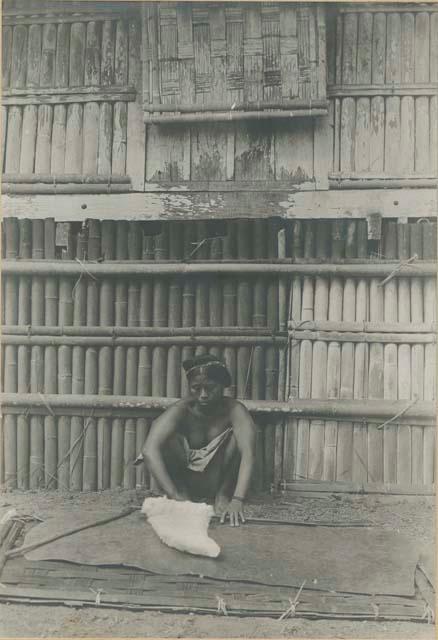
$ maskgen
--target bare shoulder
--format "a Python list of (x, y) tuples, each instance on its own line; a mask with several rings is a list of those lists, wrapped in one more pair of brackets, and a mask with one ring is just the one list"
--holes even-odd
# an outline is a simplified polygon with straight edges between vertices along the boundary
[(173, 421), (178, 422), (184, 418), (187, 414), (189, 406), (189, 401), (186, 399), (180, 399), (171, 405), (162, 413), (160, 417), (162, 420), (166, 420), (170, 419)]
[(251, 415), (245, 405), (241, 401), (229, 398), (229, 415), (234, 427), (238, 427), (242, 424), (242, 420), (245, 423), (253, 423)]

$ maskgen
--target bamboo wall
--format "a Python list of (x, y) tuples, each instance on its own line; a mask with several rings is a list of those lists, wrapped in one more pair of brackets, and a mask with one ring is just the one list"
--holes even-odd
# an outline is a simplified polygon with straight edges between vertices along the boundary
[(387, 176), (437, 176), (438, 120), (438, 12), (436, 4), (350, 5), (338, 7), (338, 16), (331, 19), (327, 34), (328, 44), (328, 93), (331, 98), (331, 118), (333, 129), (333, 173)]
[(54, 15), (49, 11), (32, 17), (26, 14), (4, 18), (2, 44), (2, 167), (5, 174), (46, 174), (125, 175), (127, 166), (128, 120), (134, 125), (135, 119), (132, 103), (136, 98), (136, 90), (141, 74), (141, 28), (138, 19), (116, 6), (103, 14), (77, 13)]
[[(4, 259), (77, 260), (84, 266), (80, 276), (4, 276), (2, 379), (6, 393), (63, 394), (177, 397), (187, 392), (180, 361), (197, 353), (212, 352), (226, 359), (234, 384), (226, 393), (239, 398), (256, 400), (313, 399), (434, 399), (435, 343), (430, 329), (435, 321), (435, 278), (398, 277), (379, 287), (381, 279), (352, 277), (239, 275), (238, 261), (290, 258), (309, 264), (346, 260), (363, 262), (386, 259), (403, 259), (415, 253), (421, 259), (433, 259), (436, 253), (436, 224), (429, 222), (384, 222), (382, 244), (368, 241), (366, 222), (293, 222), (258, 221), (142, 223), (88, 221), (86, 226), (42, 220), (4, 220)], [(300, 479), (349, 481), (431, 486), (434, 478), (434, 428), (423, 423), (379, 428), (376, 423), (257, 416), (258, 431), (257, 488)], [(122, 486), (130, 489), (144, 477), (132, 464), (147, 433), (151, 417), (128, 418), (123, 411), (98, 417), (71, 410), (60, 416), (47, 406), (46, 414), (5, 412), (1, 457), (1, 481), (20, 488), (52, 487), (91, 490)], [(236, 273), (228, 276), (148, 276), (141, 278), (88, 275), (87, 262), (96, 261), (236, 261)], [(355, 336), (345, 331), (351, 322), (391, 323), (392, 331)], [(179, 331), (184, 337), (146, 338), (134, 328)], [(223, 328), (235, 328), (234, 338), (220, 333)], [(324, 321), (331, 321), (337, 332), (327, 331)], [(286, 329), (291, 326), (288, 346)]]

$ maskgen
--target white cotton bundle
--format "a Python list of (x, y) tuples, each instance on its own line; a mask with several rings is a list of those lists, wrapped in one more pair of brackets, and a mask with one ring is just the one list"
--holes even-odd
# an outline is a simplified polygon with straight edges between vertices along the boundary
[(188, 501), (176, 501), (162, 497), (145, 499), (141, 510), (147, 517), (150, 524), (163, 543), (171, 547), (188, 553), (216, 558), (220, 554), (220, 548), (215, 541), (208, 536), (208, 526), (214, 512), (212, 507), (204, 503), (195, 503)]

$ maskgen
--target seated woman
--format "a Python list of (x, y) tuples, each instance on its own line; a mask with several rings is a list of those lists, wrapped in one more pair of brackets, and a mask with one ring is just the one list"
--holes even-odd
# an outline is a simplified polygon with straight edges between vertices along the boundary
[(224, 388), (231, 384), (231, 376), (224, 363), (214, 356), (206, 354), (186, 361), (182, 364), (188, 378), (189, 396), (175, 403), (154, 421), (143, 449), (143, 455), (151, 474), (164, 493), (171, 499), (197, 501), (214, 500), (216, 514), (221, 516), (221, 523), (228, 519), (233, 527), (245, 522), (243, 506), (249, 487), (255, 460), (255, 428), (250, 414), (242, 403), (223, 395)]

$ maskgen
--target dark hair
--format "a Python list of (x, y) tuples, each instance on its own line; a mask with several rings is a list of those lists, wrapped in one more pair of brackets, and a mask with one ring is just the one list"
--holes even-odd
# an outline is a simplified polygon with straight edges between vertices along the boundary
[(193, 375), (196, 375), (202, 373), (212, 380), (226, 387), (230, 386), (232, 381), (231, 376), (224, 361), (223, 361), (218, 357), (211, 354), (204, 354), (185, 360), (182, 365), (188, 379)]

